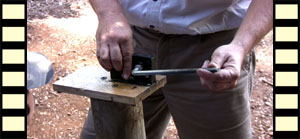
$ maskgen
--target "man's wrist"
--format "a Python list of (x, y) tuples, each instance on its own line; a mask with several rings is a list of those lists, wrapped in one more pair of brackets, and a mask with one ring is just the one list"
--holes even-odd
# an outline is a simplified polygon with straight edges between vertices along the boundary
[(118, 1), (119, 0), (109, 0), (111, 1), (103, 0), (89, 0), (97, 16), (102, 19), (103, 18), (111, 18), (120, 15), (124, 16), (123, 13), (123, 11)]
[(118, 12), (110, 11), (108, 12), (101, 12), (97, 13), (97, 15), (99, 23), (105, 21), (103, 22), (107, 21), (112, 22), (117, 22), (128, 23), (128, 21), (124, 15), (125, 14)]
[(123, 15), (122, 11), (116, 10), (102, 10), (104, 9), (96, 11), (96, 15), (99, 17), (105, 18), (110, 17), (111, 18), (115, 16), (118, 16)]
[(248, 53), (249, 50), (248, 50), (246, 45), (243, 43), (239, 41), (233, 41), (230, 43), (230, 47), (231, 46), (235, 48), (232, 48), (236, 50), (245, 57)]

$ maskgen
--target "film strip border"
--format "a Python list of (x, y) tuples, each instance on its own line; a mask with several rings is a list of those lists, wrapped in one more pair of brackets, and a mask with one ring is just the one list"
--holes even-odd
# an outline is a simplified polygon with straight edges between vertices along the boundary
[(300, 22), (299, 17), (299, 0), (274, 0), (274, 26), (273, 30), (274, 36), (274, 85), (275, 83), (274, 90), (274, 138), (285, 138), (283, 139), (292, 138), (300, 138), (299, 125), (300, 125), (299, 118), (299, 105), (300, 93), (299, 86), (299, 46), (299, 26)]
[(1, 131), (0, 138), (27, 138), (27, 134), (26, 127), (27, 129), (26, 108), (26, 94), (26, 60), (27, 38), (27, 20), (26, 22), (27, 14), (27, 0), (0, 0), (0, 36), (1, 40), (0, 51), (0, 59), (1, 65), (0, 72), (0, 86), (1, 114), (0, 121), (1, 125), (0, 129)]

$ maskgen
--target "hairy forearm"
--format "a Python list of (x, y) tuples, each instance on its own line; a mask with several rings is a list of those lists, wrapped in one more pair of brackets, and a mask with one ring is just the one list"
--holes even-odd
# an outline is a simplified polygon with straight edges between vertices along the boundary
[(250, 52), (250, 51), (255, 45), (258, 42), (272, 29), (273, 23), (273, 0), (253, 0), (242, 23), (235, 36), (232, 42), (233, 44), (237, 44), (239, 46), (243, 47), (244, 53), (245, 55)]
[(120, 17), (120, 18), (124, 19), (125, 17), (123, 13), (122, 9), (118, 1), (119, 0), (89, 0), (91, 4), (92, 7), (97, 15), (99, 19), (104, 18), (116, 18)]

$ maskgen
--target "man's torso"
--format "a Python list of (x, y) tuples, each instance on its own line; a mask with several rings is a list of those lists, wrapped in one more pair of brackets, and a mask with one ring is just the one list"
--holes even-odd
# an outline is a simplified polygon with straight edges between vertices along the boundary
[(204, 34), (227, 30), (239, 27), (243, 19), (251, 1), (252, 0), (119, 0), (119, 1), (130, 24), (141, 27), (146, 28), (152, 28), (166, 34), (188, 34), (192, 35), (199, 34)]

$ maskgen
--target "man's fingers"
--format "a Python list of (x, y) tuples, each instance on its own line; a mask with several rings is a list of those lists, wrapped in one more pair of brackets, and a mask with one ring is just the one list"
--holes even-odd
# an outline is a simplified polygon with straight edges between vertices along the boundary
[(115, 43), (111, 43), (109, 47), (110, 53), (110, 59), (113, 66), (115, 70), (120, 71), (121, 71), (123, 67), (123, 63), (122, 56), (119, 44)]
[(207, 68), (208, 65), (210, 61), (209, 60), (205, 60), (202, 66), (202, 68)]
[(124, 79), (128, 79), (130, 76), (132, 68), (131, 69), (132, 63), (132, 57), (130, 56), (124, 56), (123, 59), (124, 59), (124, 63), (123, 76)]
[(97, 51), (97, 57), (101, 66), (105, 69), (109, 71), (112, 69), (112, 66), (110, 58), (109, 48), (107, 44), (105, 43), (101, 43), (103, 44), (99, 44), (102, 46), (98, 46)]
[(239, 73), (236, 71), (232, 71), (232, 69), (222, 69), (215, 73), (211, 73), (211, 72), (204, 69), (198, 69), (197, 72), (198, 76), (199, 76), (204, 79), (207, 80), (209, 80), (213, 82), (217, 81), (218, 82), (229, 82), (237, 80), (239, 77)]
[(206, 74), (207, 71), (202, 68), (207, 68), (208, 64), (209, 64), (209, 60), (205, 60), (201, 68), (197, 69), (197, 73), (199, 77), (202, 77), (199, 79), (203, 78), (203, 75), (204, 77), (207, 73)]
[(223, 91), (224, 90), (233, 88), (236, 86), (239, 75), (238, 73), (234, 73), (227, 69), (223, 69), (216, 73), (212, 73), (203, 69), (199, 69), (198, 68), (197, 73), (200, 77), (201, 83), (202, 86), (211, 90), (215, 92)]
[(221, 69), (220, 71), (215, 74), (215, 78), (214, 79), (215, 81), (224, 82), (231, 82), (237, 80), (238, 74), (239, 73), (234, 73), (229, 70), (231, 69)]
[(222, 68), (223, 63), (227, 60), (226, 59), (225, 56), (221, 53), (220, 53), (216, 52), (218, 53), (213, 53), (212, 58), (211, 56), (211, 60), (207, 67), (212, 68)]
[(123, 77), (124, 79), (128, 79), (130, 76), (132, 68), (132, 56), (133, 52), (132, 41), (128, 40), (124, 42), (120, 44), (120, 46), (122, 50), (123, 60), (124, 65), (123, 68)]
[(199, 77), (205, 79), (203, 80), (208, 80), (212, 81), (216, 80), (217, 76), (215, 74), (217, 73), (211, 73), (210, 71), (200, 68), (198, 70), (197, 68), (197, 73)]
[(99, 22), (99, 24), (96, 35), (97, 47), (98, 45), (99, 50), (99, 52), (97, 48), (97, 55), (99, 62), (106, 70), (110, 70), (114, 68), (114, 69), (118, 71), (122, 71), (122, 69), (125, 76), (125, 78), (129, 78), (131, 72), (132, 54), (133, 50), (132, 45), (132, 31), (129, 24), (126, 21), (128, 20), (111, 20), (114, 22), (105, 22), (105, 19), (103, 22)]

